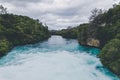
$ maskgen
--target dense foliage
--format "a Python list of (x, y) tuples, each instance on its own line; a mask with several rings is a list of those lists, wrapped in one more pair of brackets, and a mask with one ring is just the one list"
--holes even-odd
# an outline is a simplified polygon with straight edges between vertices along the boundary
[(72, 28), (70, 27), (66, 28), (68, 29), (57, 30), (59, 31), (53, 30), (52, 29), (51, 34), (56, 35), (60, 35), (65, 38), (68, 38), (77, 39), (77, 35), (78, 31), (77, 27)]
[[(78, 40), (81, 45), (90, 46), (98, 47), (98, 48), (102, 49), (101, 51), (100, 58), (101, 62), (108, 68), (119, 76), (120, 76), (120, 4), (115, 4), (112, 9), (111, 7), (108, 11), (104, 11), (97, 9), (93, 10), (92, 13), (91, 17), (90, 18), (90, 22), (87, 24), (82, 24), (72, 29), (76, 29), (75, 35), (78, 39)], [(72, 36), (71, 34), (74, 33), (68, 29), (66, 30), (62, 30), (58, 32), (60, 32), (64, 31), (64, 33), (62, 33), (62, 36), (68, 36), (65, 38)], [(63, 34), (66, 33), (68, 34)]]
[(95, 31), (94, 29), (95, 35), (94, 37), (100, 40), (102, 50), (100, 55), (100, 59), (103, 64), (108, 68), (115, 73), (120, 77), (120, 4), (118, 5), (114, 5), (114, 7), (110, 9), (106, 12), (96, 17), (93, 21), (93, 22), (95, 21), (99, 22), (98, 21), (100, 22), (95, 24), (97, 26), (91, 26), (93, 27), (97, 27)]
[[(47, 26), (43, 26), (41, 22), (40, 24), (38, 20), (33, 20), (33, 19), (26, 16), (17, 15), (9, 14), (1, 14), (0, 17), (0, 55), (4, 54), (5, 53), (11, 49), (11, 47), (15, 47), (13, 46), (28, 44), (37, 42), (47, 39), (50, 35), (50, 34), (48, 30), (48, 27)], [(12, 46), (9, 46), (10, 45)]]
[[(101, 54), (99, 56), (102, 63), (108, 68), (115, 73), (120, 77), (120, 4), (116, 5), (115, 5), (107, 11), (103, 12), (101, 9), (99, 10), (96, 9), (92, 11), (92, 14), (90, 18), (90, 22), (86, 24), (82, 24), (74, 28), (62, 29), (64, 30), (56, 31), (51, 31), (51, 34), (60, 35), (61, 35), (66, 38), (73, 38), (78, 39), (79, 43), (83, 45), (97, 47), (102, 49), (101, 52)], [(50, 35), (49, 31), (48, 31), (47, 27), (43, 26), (38, 20), (34, 20), (30, 18), (25, 16), (21, 16), (10, 14), (0, 14), (0, 55), (3, 55), (7, 52), (13, 47), (17, 45), (21, 45), (31, 43), (33, 43), (47, 39)]]
[(7, 14), (7, 8), (6, 8), (1, 5), (0, 6), (0, 14)]
[(114, 39), (112, 40), (107, 44), (106, 44), (102, 50), (101, 54), (98, 56), (102, 59), (101, 60), (105, 66), (111, 70), (119, 76), (120, 76), (120, 40), (118, 39)]
[(81, 45), (86, 45), (87, 39), (87, 29), (89, 25), (90, 24), (81, 24), (78, 28), (78, 32), (79, 30), (78, 35), (78, 40)]
[(7, 53), (11, 47), (10, 48), (10, 43), (5, 39), (0, 39), (0, 56), (6, 55), (4, 54)]

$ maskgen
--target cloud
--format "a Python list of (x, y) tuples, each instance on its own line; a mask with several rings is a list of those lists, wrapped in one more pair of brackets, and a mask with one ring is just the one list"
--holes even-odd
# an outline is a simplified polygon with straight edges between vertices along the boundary
[(1, 4), (8, 8), (9, 12), (12, 13), (24, 15), (37, 19), (40, 19), (40, 21), (49, 26), (49, 29), (58, 29), (67, 28), (69, 26), (74, 26), (78, 25), (82, 23), (88, 22), (88, 18), (90, 15), (90, 11), (95, 8), (99, 8), (106, 9), (111, 8), (114, 3), (118, 3), (120, 0), (1, 0), (0, 3)]

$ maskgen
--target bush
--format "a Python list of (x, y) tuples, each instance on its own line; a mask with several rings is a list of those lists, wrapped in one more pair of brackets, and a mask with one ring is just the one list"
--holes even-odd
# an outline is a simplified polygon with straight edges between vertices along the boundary
[[(42, 23), (37, 20), (35, 20), (26, 16), (17, 15), (9, 14), (1, 14), (0, 16), (0, 56), (1, 56), (9, 50), (11, 46), (10, 46), (9, 42), (14, 46), (29, 44), (30, 44), (42, 41), (50, 37), (50, 34), (48, 30), (48, 27), (43, 25)], [(1, 37), (3, 37), (7, 39), (2, 39)]]
[(8, 40), (4, 38), (5, 39), (1, 39), (0, 42), (0, 56), (2, 56), (6, 54), (10, 49), (10, 44)]
[(114, 39), (112, 40), (107, 44), (105, 45), (101, 52), (101, 54), (99, 54), (100, 59), (103, 64), (108, 68), (119, 76), (120, 76), (120, 40), (118, 39)]

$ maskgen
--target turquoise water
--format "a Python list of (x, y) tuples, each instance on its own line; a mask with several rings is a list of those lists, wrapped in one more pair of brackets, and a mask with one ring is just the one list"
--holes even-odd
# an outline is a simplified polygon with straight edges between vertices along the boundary
[(120, 80), (116, 76), (106, 69), (104, 68), (99, 59), (98, 57), (97, 59), (97, 54), (100, 52), (99, 49), (80, 46), (76, 40), (68, 39), (70, 40), (65, 39), (60, 36), (52, 36), (52, 37), (48, 39), (48, 40), (41, 43), (33, 44), (35, 45), (30, 45), (15, 47), (7, 56), (3, 57), (0, 61), (0, 80)]

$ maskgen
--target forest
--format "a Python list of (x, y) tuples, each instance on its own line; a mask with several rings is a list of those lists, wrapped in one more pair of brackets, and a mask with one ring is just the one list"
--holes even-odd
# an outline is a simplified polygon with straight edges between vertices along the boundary
[(7, 13), (7, 9), (5, 8), (1, 5), (0, 8), (0, 57), (1, 57), (7, 54), (13, 47), (21, 45), (30, 44), (42, 41), (48, 39), (51, 35), (60, 35), (64, 37), (65, 38), (73, 39), (77, 39), (80, 45), (91, 47), (96, 47), (102, 50), (98, 56), (105, 67), (109, 69), (120, 77), (120, 4), (114, 4), (113, 7), (106, 11), (100, 10), (102, 9), (97, 9), (95, 8), (92, 12), (92, 14), (89, 19), (89, 23), (84, 23), (72, 28), (73, 27), (68, 27), (67, 29), (59, 30), (58, 31), (54, 30), (49, 31), (48, 28), (48, 26), (44, 25), (37, 19), (36, 20), (28, 17), (26, 16), (18, 15)]
[(90, 16), (89, 23), (80, 24), (80, 25), (73, 28), (70, 28), (57, 31), (51, 31), (51, 34), (55, 34), (60, 35), (66, 38), (70, 38), (77, 39), (80, 44), (84, 46), (92, 47), (96, 47), (101, 49), (101, 53), (98, 56), (105, 67), (106, 67), (112, 71), (120, 77), (120, 4), (116, 4), (112, 6), (114, 7), (112, 9), (111, 7), (108, 11), (104, 11), (100, 9), (96, 9), (96, 8), (92, 11), (92, 15)]
[(13, 47), (21, 45), (30, 44), (42, 41), (48, 39), (50, 36), (49, 29), (48, 31), (48, 26), (43, 25), (37, 18), (36, 20), (31, 18), (30, 18), (26, 16), (18, 15), (7, 13), (6, 7), (5, 9), (1, 4), (0, 9), (0, 57), (5, 56), (3, 55), (7, 55), (5, 54), (13, 48)]

